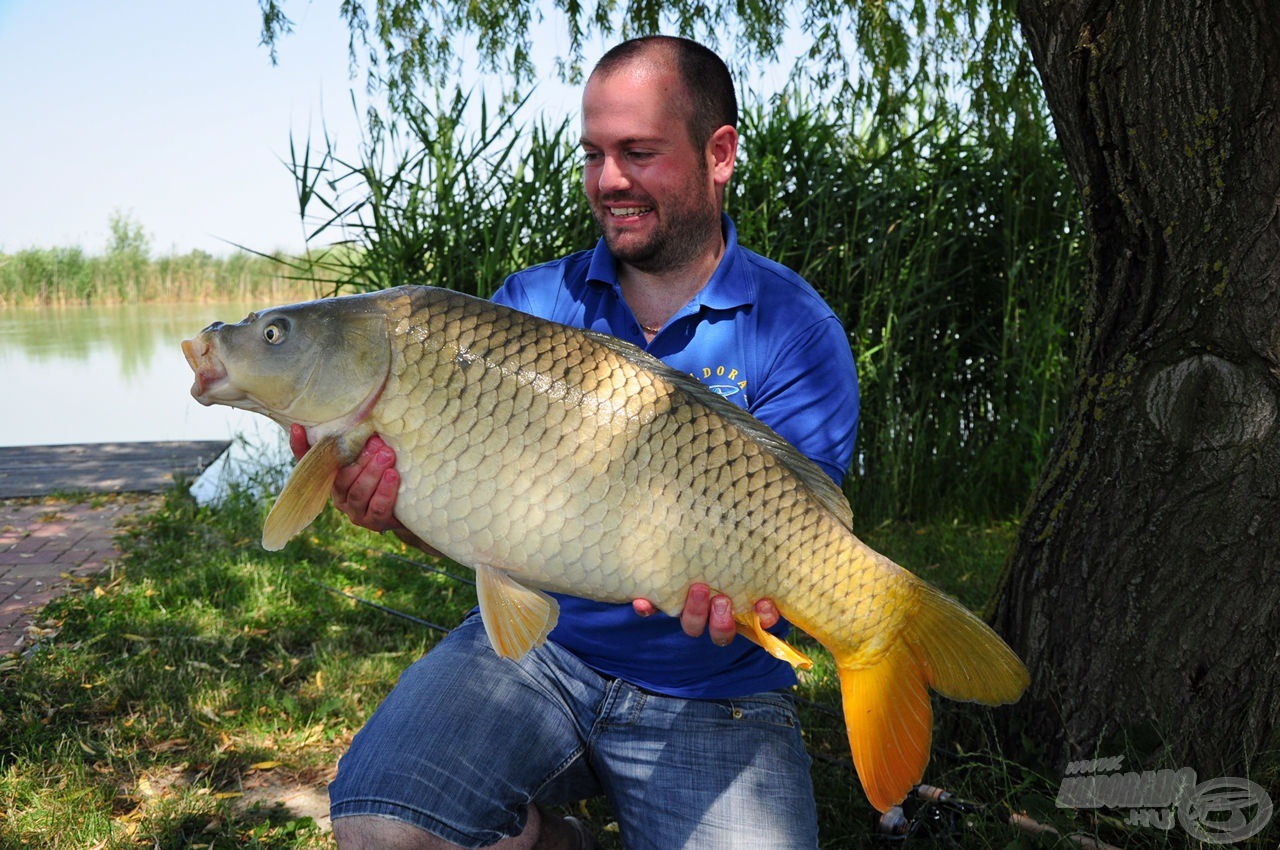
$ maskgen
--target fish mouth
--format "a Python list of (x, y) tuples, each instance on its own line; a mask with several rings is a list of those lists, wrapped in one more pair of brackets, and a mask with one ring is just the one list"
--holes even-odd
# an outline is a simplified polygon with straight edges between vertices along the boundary
[(181, 341), (181, 345), (185, 358), (196, 377), (190, 391), (193, 398), (203, 405), (210, 406), (218, 402), (215, 391), (225, 380), (227, 376), (225, 368), (213, 350), (212, 340), (204, 333), (195, 338)]

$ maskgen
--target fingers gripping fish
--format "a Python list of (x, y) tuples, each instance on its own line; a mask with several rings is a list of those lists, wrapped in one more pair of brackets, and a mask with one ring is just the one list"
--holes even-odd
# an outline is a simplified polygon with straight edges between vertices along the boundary
[(395, 450), (402, 481), (395, 514), (408, 529), (438, 550), (476, 569), (481, 615), (496, 652), (516, 659), (545, 640), (559, 614), (549, 590), (616, 603), (644, 597), (670, 615), (678, 615), (690, 584), (704, 582), (732, 599), (742, 633), (793, 665), (808, 667), (806, 656), (761, 628), (753, 613), (755, 600), (771, 597), (784, 617), (825, 645), (836, 661), (850, 746), (869, 801), (882, 811), (899, 802), (921, 778), (928, 760), (932, 721), (929, 688), (949, 698), (995, 704), (1016, 701), (1030, 680), (1019, 659), (990, 628), (962, 606), (861, 542), (852, 532), (852, 515), (845, 497), (822, 470), (747, 413), (649, 355), (613, 337), (560, 325), (459, 293), (427, 287), (402, 288), (268, 309), (234, 325), (213, 324), (182, 346), (196, 377), (191, 393), (204, 404), (226, 404), (305, 426), (313, 446), (296, 467), (265, 523), (263, 545), (278, 550), (324, 508), (338, 467), (352, 460), (375, 432)]

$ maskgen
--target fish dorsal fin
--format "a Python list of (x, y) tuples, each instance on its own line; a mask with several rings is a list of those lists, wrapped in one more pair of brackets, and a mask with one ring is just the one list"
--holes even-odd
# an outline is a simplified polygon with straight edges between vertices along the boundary
[(497, 654), (502, 657), (518, 660), (532, 649), (542, 644), (558, 620), (559, 606), (555, 599), (544, 592), (526, 587), (502, 570), (478, 564), (475, 568), (477, 579), (477, 592), (481, 616), (490, 641)]
[(634, 345), (612, 336), (589, 330), (582, 330), (585, 335), (633, 364), (656, 373), (682, 391), (693, 396), (757, 442), (767, 447), (774, 456), (806, 485), (820, 503), (837, 518), (850, 531), (853, 526), (853, 512), (848, 500), (842, 491), (824, 470), (756, 417), (712, 391), (695, 378), (670, 366)]
[(335, 434), (323, 438), (310, 448), (293, 470), (267, 517), (263, 529), (262, 546), (269, 551), (279, 550), (295, 535), (309, 525), (321, 512), (328, 501), (340, 462), (340, 436)]

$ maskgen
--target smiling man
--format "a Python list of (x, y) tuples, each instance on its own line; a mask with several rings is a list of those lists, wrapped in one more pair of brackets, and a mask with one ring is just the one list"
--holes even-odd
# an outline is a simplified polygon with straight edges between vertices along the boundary
[[(800, 728), (788, 689), (796, 682), (791, 668), (737, 634), (728, 599), (694, 584), (678, 619), (659, 614), (645, 599), (621, 606), (560, 595), (560, 620), (546, 643), (515, 663), (494, 655), (478, 615), (469, 618), (407, 671), (352, 744), (330, 789), (334, 833), (343, 848), (576, 848), (596, 845), (581, 823), (549, 814), (546, 807), (601, 795), (607, 797), (627, 848), (816, 848), (816, 814)], [(722, 204), (738, 153), (737, 104), (729, 71), (717, 55), (691, 40), (657, 36), (625, 42), (604, 56), (590, 75), (583, 94), (584, 189), (603, 238), (594, 248), (510, 276), (493, 300), (537, 316), (622, 337), (699, 379), (773, 428), (840, 482), (852, 458), (858, 408), (857, 378), (846, 335), (827, 304), (793, 272), (738, 245), (736, 231)], [(338, 473), (333, 500), (356, 524), (391, 531), (429, 551), (429, 545), (408, 535), (393, 515), (400, 481), (391, 449), (374, 437), (356, 462)], [(767, 600), (756, 607), (765, 626), (786, 630)], [(292, 435), (296, 454), (307, 448), (300, 428)]]

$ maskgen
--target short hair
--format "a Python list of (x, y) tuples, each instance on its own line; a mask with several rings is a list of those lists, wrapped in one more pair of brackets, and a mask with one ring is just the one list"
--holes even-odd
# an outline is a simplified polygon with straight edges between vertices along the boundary
[(677, 36), (653, 35), (627, 40), (612, 48), (597, 63), (591, 74), (608, 75), (637, 60), (651, 60), (657, 65), (671, 67), (680, 79), (686, 94), (687, 126), (695, 146), (702, 147), (717, 129), (725, 125), (738, 127), (738, 105), (732, 77), (725, 63), (715, 52), (693, 40)]

